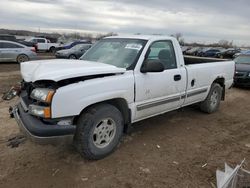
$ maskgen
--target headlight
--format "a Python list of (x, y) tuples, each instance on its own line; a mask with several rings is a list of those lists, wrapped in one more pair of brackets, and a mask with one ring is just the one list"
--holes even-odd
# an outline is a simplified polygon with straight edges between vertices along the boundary
[(31, 93), (31, 96), (30, 97), (37, 100), (42, 102), (51, 103), (53, 95), (54, 95), (55, 91), (51, 89), (41, 88), (36, 88), (38, 89), (34, 89)]
[(248, 77), (250, 77), (250, 73), (248, 73)]
[(29, 113), (33, 115), (45, 118), (50, 118), (51, 116), (51, 111), (50, 107), (46, 107), (34, 105), (29, 105)]

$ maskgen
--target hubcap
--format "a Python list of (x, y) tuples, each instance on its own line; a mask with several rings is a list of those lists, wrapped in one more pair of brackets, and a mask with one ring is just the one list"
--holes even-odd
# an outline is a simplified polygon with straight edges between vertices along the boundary
[(217, 91), (213, 91), (213, 92), (210, 99), (211, 103), (211, 105), (213, 108), (216, 107), (216, 106), (218, 102), (218, 92)]
[(98, 123), (97, 123), (94, 129), (93, 136), (93, 141), (95, 146), (99, 148), (103, 148), (110, 144), (114, 138), (116, 131), (116, 125), (113, 119), (109, 118), (107, 118), (102, 120)]
[(24, 56), (20, 56), (19, 58), (19, 62), (23, 62), (27, 61), (27, 58)]

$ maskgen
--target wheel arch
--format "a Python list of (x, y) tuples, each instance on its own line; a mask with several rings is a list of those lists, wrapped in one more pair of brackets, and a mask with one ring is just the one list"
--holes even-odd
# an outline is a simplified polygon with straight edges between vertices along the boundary
[(24, 53), (21, 53), (17, 55), (16, 58), (16, 62), (18, 62), (18, 60), (19, 56), (23, 55), (27, 57), (29, 61), (29, 59), (30, 59), (28, 55)]
[(81, 111), (79, 115), (74, 118), (74, 124), (76, 124), (77, 120), (81, 114), (87, 111), (92, 107), (101, 104), (109, 104), (115, 106), (121, 113), (124, 119), (124, 132), (127, 132), (127, 130), (129, 126), (131, 123), (131, 111), (126, 100), (122, 98), (113, 98), (115, 99), (111, 99), (95, 103), (90, 105), (86, 107)]
[(221, 100), (223, 100), (224, 102), (225, 98), (225, 78), (223, 77), (218, 77), (212, 82), (215, 83), (219, 84), (222, 88), (223, 89), (222, 92), (222, 96)]
[(72, 55), (76, 57), (77, 60), (77, 56), (73, 53), (69, 54), (68, 57), (69, 59), (71, 55), (72, 57)]

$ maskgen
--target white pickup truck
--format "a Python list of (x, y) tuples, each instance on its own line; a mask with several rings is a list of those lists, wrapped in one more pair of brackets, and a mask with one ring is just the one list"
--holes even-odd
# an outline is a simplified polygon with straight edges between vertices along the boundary
[(98, 42), (85, 54), (78, 60), (47, 60), (21, 63), (21, 74), (23, 78), (20, 94), (20, 102), (11, 109), (11, 115), (14, 116), (20, 128), (34, 140), (40, 142), (69, 137), (73, 138), (77, 149), (83, 156), (89, 159), (101, 159), (115, 150), (124, 132), (132, 123), (196, 103), (200, 105), (200, 109), (207, 113), (212, 113), (218, 110), (220, 103), (225, 97), (225, 90), (232, 86), (235, 66), (233, 61), (218, 61), (207, 59), (183, 57), (181, 49), (176, 39), (164, 36), (118, 36), (105, 38)]
[(50, 40), (49, 40), (45, 38), (41, 38), (33, 37), (29, 39), (26, 41), (30, 42), (38, 44), (37, 45), (37, 50), (40, 51), (46, 51), (53, 52), (53, 53), (57, 50), (55, 49), (61, 45), (58, 43), (51, 43)]

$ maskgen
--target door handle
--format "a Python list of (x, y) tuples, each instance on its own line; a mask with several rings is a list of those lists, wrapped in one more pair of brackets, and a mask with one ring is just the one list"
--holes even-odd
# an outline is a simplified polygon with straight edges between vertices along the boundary
[(177, 81), (181, 80), (181, 75), (177, 74), (179, 75), (174, 75), (174, 80)]

